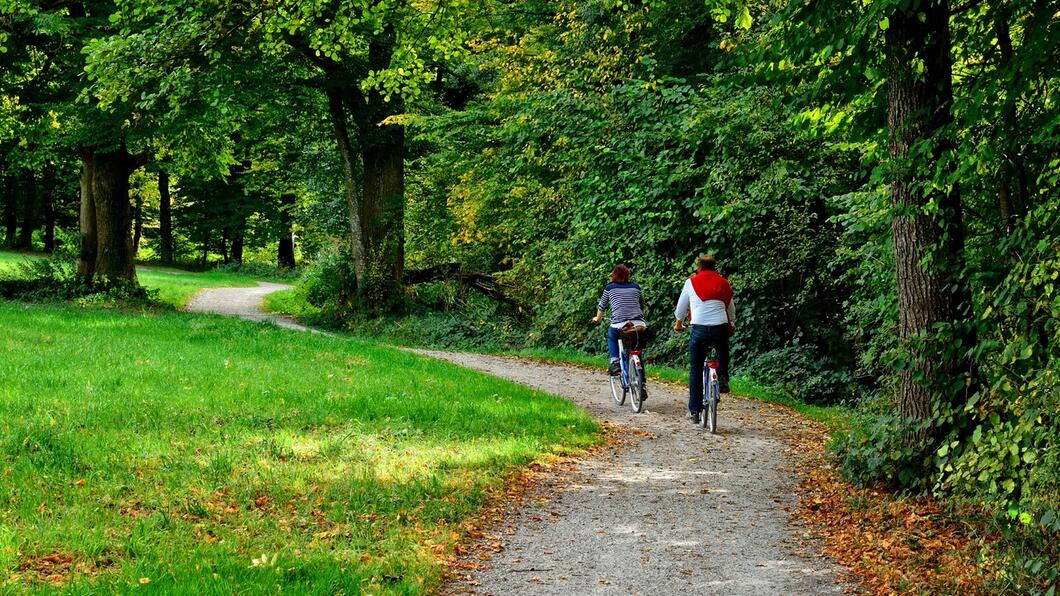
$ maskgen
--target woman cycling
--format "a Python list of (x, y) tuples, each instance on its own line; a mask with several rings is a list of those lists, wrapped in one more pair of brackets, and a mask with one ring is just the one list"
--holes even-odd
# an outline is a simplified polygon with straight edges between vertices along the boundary
[(635, 283), (629, 281), (630, 275), (629, 267), (621, 263), (615, 266), (611, 274), (611, 283), (606, 285), (599, 300), (596, 316), (592, 319), (592, 323), (598, 323), (603, 319), (605, 311), (610, 307), (612, 323), (608, 330), (607, 337), (610, 359), (609, 374), (614, 375), (621, 374), (618, 342), (622, 328), (630, 324), (637, 326), (646, 326), (643, 313), (644, 301), (640, 287)]

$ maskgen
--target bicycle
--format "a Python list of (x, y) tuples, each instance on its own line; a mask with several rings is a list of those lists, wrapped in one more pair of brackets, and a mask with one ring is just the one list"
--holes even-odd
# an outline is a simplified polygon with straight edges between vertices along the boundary
[[(628, 393), (631, 407), (633, 413), (639, 413), (646, 398), (645, 375), (641, 353), (642, 336), (648, 329), (642, 325), (632, 325), (628, 324), (621, 330), (618, 343), (619, 351), (620, 375), (609, 375), (610, 383), (613, 399), (617, 405), (622, 406)], [(627, 356), (626, 347), (626, 341), (631, 347)]]
[(709, 353), (704, 365), (703, 394), (703, 404), (699, 419), (700, 427), (708, 429), (714, 435), (717, 431), (717, 405), (720, 400), (720, 383), (718, 375), (719, 361), (711, 360)]

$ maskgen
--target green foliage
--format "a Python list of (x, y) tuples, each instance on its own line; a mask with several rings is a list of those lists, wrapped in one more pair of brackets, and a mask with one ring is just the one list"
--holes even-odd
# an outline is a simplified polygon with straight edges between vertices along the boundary
[(924, 458), (930, 455), (924, 446), (904, 444), (905, 422), (893, 413), (858, 417), (832, 445), (837, 457), (839, 468), (845, 477), (858, 486), (903, 486), (915, 491), (924, 489), (925, 482), (920, 473)]
[(334, 243), (317, 255), (310, 265), (304, 267), (298, 284), (309, 303), (320, 310), (327, 320), (340, 321), (356, 308), (356, 292), (357, 288), (356, 277), (348, 246)]

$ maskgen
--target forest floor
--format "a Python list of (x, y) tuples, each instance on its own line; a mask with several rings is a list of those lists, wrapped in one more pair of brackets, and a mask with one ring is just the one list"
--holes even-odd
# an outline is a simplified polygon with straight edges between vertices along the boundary
[[(728, 396), (721, 405), (719, 435), (712, 436), (685, 420), (685, 394), (674, 385), (652, 385), (644, 411), (637, 415), (611, 401), (606, 374), (600, 371), (515, 358), (465, 353), (423, 351), (419, 352), (570, 399), (611, 429), (610, 446), (569, 464), (548, 467), (521, 498), (494, 504), (491, 520), (477, 533), (479, 541), (457, 551), (447, 592), (564, 594), (569, 593), (723, 593), (730, 594), (815, 593), (843, 591), (841, 568), (822, 555), (808, 528), (800, 528), (790, 513), (797, 505), (796, 488), (800, 479), (799, 464), (807, 456), (798, 449), (798, 438), (812, 431), (811, 422), (780, 406)], [(262, 296), (283, 286), (265, 284), (256, 288), (206, 288), (189, 303), (189, 309), (275, 321), (289, 327), (290, 320), (259, 312)]]

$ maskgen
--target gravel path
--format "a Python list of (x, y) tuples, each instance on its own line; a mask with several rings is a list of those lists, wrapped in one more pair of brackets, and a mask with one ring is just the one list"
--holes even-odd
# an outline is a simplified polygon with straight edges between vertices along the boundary
[[(802, 430), (804, 422), (785, 408), (726, 396), (719, 409), (719, 435), (713, 436), (685, 421), (686, 394), (681, 388), (653, 384), (641, 415), (613, 404), (605, 372), (496, 356), (416, 350), (421, 353), (566, 397), (618, 430), (619, 444), (582, 460), (572, 470), (546, 476), (527, 503), (511, 506), (498, 532), (502, 535), (502, 547), (470, 551), (460, 567), (467, 569), (445, 588), (449, 593), (511, 594), (812, 594), (844, 591), (852, 586), (837, 584), (837, 566), (797, 538), (798, 531), (786, 511), (795, 503), (792, 490), (797, 480), (793, 454), (784, 438)], [(291, 286), (261, 282), (256, 288), (205, 288), (189, 304), (186, 310), (236, 316), (304, 331), (311, 330), (283, 317), (261, 311), (263, 296)]]
[(310, 331), (310, 329), (284, 316), (263, 312), (262, 307), (263, 298), (268, 294), (278, 291), (290, 289), (291, 285), (266, 282), (258, 282), (258, 287), (226, 287), (204, 288), (186, 305), (185, 310), (191, 312), (211, 313), (237, 317), (254, 321), (267, 321), (286, 328), (303, 331)]
[[(601, 420), (613, 423), (630, 442), (582, 461), (575, 470), (546, 480), (528, 506), (512, 510), (498, 531), (505, 546), (483, 567), (463, 576), (449, 586), (449, 591), (493, 594), (807, 594), (837, 592), (850, 587), (837, 585), (835, 564), (813, 552), (813, 545), (802, 545), (785, 509), (794, 504), (795, 471), (783, 436), (800, 431), (801, 420), (784, 408), (747, 400), (725, 397), (719, 411), (719, 435), (713, 436), (685, 421), (686, 394), (679, 388), (653, 384), (644, 412), (638, 415), (612, 401), (605, 372), (483, 355), (420, 351), (426, 354), (567, 397)], [(479, 567), (483, 556), (472, 551), (468, 567)]]

